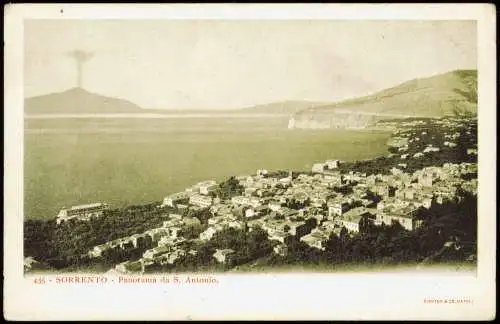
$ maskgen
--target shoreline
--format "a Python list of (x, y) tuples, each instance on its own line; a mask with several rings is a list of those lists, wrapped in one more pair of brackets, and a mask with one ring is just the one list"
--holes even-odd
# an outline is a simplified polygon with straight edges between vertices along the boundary
[(281, 118), (289, 117), (289, 114), (253, 114), (231, 113), (199, 113), (195, 114), (157, 113), (110, 113), (108, 114), (30, 114), (25, 114), (23, 119), (96, 119), (119, 118), (146, 119), (165, 119), (188, 118), (276, 118), (283, 117)]

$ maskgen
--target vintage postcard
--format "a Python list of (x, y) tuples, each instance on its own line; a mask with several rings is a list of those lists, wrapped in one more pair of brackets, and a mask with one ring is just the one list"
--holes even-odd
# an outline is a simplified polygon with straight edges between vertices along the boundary
[(496, 208), (496, 63), (495, 6), (482, 4), (385, 5), (283, 4), (206, 4), (148, 5), (16, 4), (5, 6), (4, 169), (4, 317), (9, 320), (388, 320), (487, 320), (495, 318)]

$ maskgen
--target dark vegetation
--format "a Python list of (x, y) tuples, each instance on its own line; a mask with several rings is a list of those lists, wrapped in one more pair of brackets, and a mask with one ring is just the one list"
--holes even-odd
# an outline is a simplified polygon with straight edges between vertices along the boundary
[[(120, 238), (143, 232), (149, 229), (161, 226), (163, 221), (167, 219), (168, 214), (175, 210), (168, 208), (158, 208), (159, 202), (145, 205), (136, 205), (125, 208), (106, 211), (103, 216), (87, 222), (83, 221), (72, 220), (56, 225), (55, 220), (25, 220), (24, 225), (24, 253), (48, 264), (56, 268), (63, 268), (89, 264), (90, 260), (83, 255), (95, 246)], [(110, 262), (123, 258), (116, 257), (112, 254)]]
[(229, 199), (235, 196), (241, 195), (243, 192), (244, 188), (239, 183), (237, 179), (233, 176), (234, 177), (231, 177), (227, 180), (219, 184), (216, 190), (216, 196), (224, 200)]
[[(477, 163), (477, 156), (467, 154), (467, 149), (472, 148), (477, 142), (477, 120), (470, 120), (463, 125), (457, 128), (449, 128), (445, 126), (437, 125), (435, 119), (410, 118), (403, 121), (422, 121), (425, 123), (401, 129), (398, 136), (414, 139), (419, 138), (419, 140), (409, 143), (408, 150), (399, 152), (397, 148), (388, 148), (392, 156), (384, 156), (369, 160), (349, 162), (344, 163), (339, 166), (339, 170), (344, 173), (351, 171), (361, 172), (369, 174), (388, 174), (395, 167), (410, 173), (428, 166), (441, 166), (445, 163), (459, 163), (464, 162), (473, 163)], [(416, 158), (412, 158), (413, 155), (423, 151), (429, 143), (434, 147), (440, 148), (440, 152), (427, 152), (424, 157)], [(452, 140), (446, 139), (444, 135), (456, 132), (460, 133), (459, 138)], [(449, 147), (442, 144), (447, 141), (457, 143), (457, 147)], [(403, 154), (409, 155), (406, 159), (400, 159)], [(397, 165), (401, 163), (407, 164), (405, 168)]]
[[(291, 240), (288, 244), (288, 252), (286, 256), (277, 256), (272, 249), (278, 242), (268, 240), (267, 233), (259, 227), (250, 230), (229, 228), (217, 233), (207, 243), (190, 246), (198, 253), (194, 255), (188, 254), (177, 262), (175, 266), (160, 267), (154, 270), (183, 272), (196, 271), (223, 271), (261, 259), (269, 266), (300, 265), (313, 264), (324, 265), (347, 264), (382, 264), (391, 265), (421, 262), (460, 262), (467, 261), (474, 262), (477, 254), (477, 197), (464, 193), (461, 202), (442, 205), (421, 212), (420, 217), (424, 222), (423, 226), (413, 231), (407, 231), (398, 223), (394, 223), (390, 226), (373, 226), (368, 222), (358, 235), (350, 235), (344, 230), (339, 237), (332, 235), (323, 252), (297, 240)], [(30, 220), (28, 239), (37, 235), (40, 240), (38, 246), (28, 245), (32, 256), (56, 268), (69, 270), (92, 266), (111, 267), (123, 261), (139, 259), (145, 250), (154, 247), (150, 240), (137, 249), (129, 248), (125, 250), (117, 249), (106, 252), (103, 257), (96, 260), (80, 257), (76, 257), (78, 252), (85, 250), (79, 242), (85, 242), (82, 236), (68, 235), (62, 227), (51, 232), (52, 224), (48, 222), (35, 221), (45, 227), (46, 231), (39, 231)], [(217, 249), (231, 249), (235, 251), (226, 264), (218, 264), (213, 256)], [(97, 232), (93, 226), (88, 235), (96, 235)], [(446, 242), (454, 243), (448, 247), (443, 247)], [(86, 248), (91, 249), (91, 244), (86, 244)]]

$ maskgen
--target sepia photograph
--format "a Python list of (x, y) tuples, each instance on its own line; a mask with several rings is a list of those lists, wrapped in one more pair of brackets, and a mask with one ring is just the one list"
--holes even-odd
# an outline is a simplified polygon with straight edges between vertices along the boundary
[[(495, 101), (483, 106), (481, 87), (494, 87), (496, 79), (481, 84), (480, 20), (472, 18), (413, 18), (367, 15), (358, 19), (300, 17), (258, 16), (239, 18), (245, 8), (234, 5), (234, 16), (146, 17), (147, 8), (137, 8), (137, 18), (107, 6), (104, 16), (90, 17), (84, 7), (48, 5), (40, 9), (49, 16), (24, 16), (21, 34), (16, 36), (22, 53), (19, 97), (15, 109), (20, 143), (17, 179), (20, 188), (18, 220), (19, 268), (23, 279), (36, 289), (69, 289), (148, 289), (154, 286), (189, 286), (189, 294), (195, 294), (194, 285), (212, 290), (241, 276), (276, 278), (291, 275), (335, 277), (340, 275), (415, 274), (443, 273), (454, 278), (479, 281), (478, 241), (483, 241), (494, 265), (495, 254), (494, 222), (487, 235), (480, 237), (480, 219), (495, 218), (495, 210), (477, 211), (480, 185), (478, 173), (495, 176), (493, 163), (480, 170), (477, 161), (496, 150), (494, 143), (478, 143), (478, 130), (496, 115)], [(469, 294), (448, 294), (444, 297), (430, 294), (418, 302), (431, 313), (446, 302), (465, 311), (480, 302)], [(183, 319), (234, 318), (204, 314), (200, 317), (182, 313)], [(474, 307), (479, 318), (495, 317), (494, 310), (486, 307), (484, 313)], [(474, 6), (494, 20), (494, 7)], [(267, 319), (281, 319), (281, 312), (269, 313)], [(495, 205), (494, 192), (489, 192), (488, 206)], [(255, 319), (252, 315), (239, 313), (236, 318)], [(163, 313), (158, 318), (172, 319)]]

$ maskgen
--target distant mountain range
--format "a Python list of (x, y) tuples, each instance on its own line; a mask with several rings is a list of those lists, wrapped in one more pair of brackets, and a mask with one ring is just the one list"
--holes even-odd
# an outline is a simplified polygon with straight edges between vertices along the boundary
[[(298, 117), (320, 115), (332, 113), (347, 113), (381, 115), (435, 117), (454, 114), (458, 110), (477, 113), (477, 70), (458, 70), (426, 78), (415, 79), (371, 95), (347, 100), (335, 103), (303, 101), (289, 101), (277, 102), (234, 110), (216, 111), (220, 113), (273, 114), (294, 115)], [(92, 114), (101, 113), (105, 114), (114, 113), (186, 113), (182, 110), (173, 111), (157, 109), (143, 109), (137, 105), (126, 100), (108, 97), (93, 93), (81, 88), (73, 88), (66, 91), (33, 97), (25, 99), (25, 114)], [(204, 113), (216, 112), (203, 110)], [(191, 114), (197, 110), (190, 110)]]
[(359, 113), (402, 116), (439, 117), (454, 114), (458, 111), (462, 112), (477, 113), (477, 70), (457, 70), (429, 77), (410, 80), (394, 87), (377, 92), (371, 95), (350, 99), (333, 103), (301, 101), (286, 101), (260, 105), (239, 110), (241, 112), (270, 113), (304, 115), (324, 114), (329, 112), (344, 113)]
[(312, 107), (302, 110), (298, 114), (307, 114), (332, 111), (339, 112), (365, 113), (391, 115), (403, 115), (427, 117), (437, 117), (454, 114), (459, 110), (477, 114), (477, 70), (457, 70), (430, 77), (411, 80), (396, 86), (371, 95), (352, 99), (317, 107)]
[(289, 120), (288, 128), (316, 129), (343, 128), (363, 129), (373, 127), (379, 121), (385, 119), (398, 119), (412, 117), (435, 117), (469, 115), (477, 115), (477, 70), (459, 70), (426, 78), (415, 79), (371, 95), (322, 106), (307, 108), (296, 113)]
[(81, 88), (73, 88), (66, 91), (33, 97), (25, 99), (25, 105), (24, 110), (25, 114), (84, 114), (107, 113), (144, 113), (143, 109), (134, 103), (121, 99), (113, 98), (100, 95), (93, 93)]

